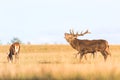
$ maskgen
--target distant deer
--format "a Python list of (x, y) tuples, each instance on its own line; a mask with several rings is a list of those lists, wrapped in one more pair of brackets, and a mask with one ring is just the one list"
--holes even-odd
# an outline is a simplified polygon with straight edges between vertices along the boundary
[(83, 33), (82, 31), (80, 34), (78, 32), (75, 34), (73, 30), (70, 30), (70, 33), (65, 33), (64, 36), (65, 34), (65, 38), (70, 45), (76, 50), (79, 52), (76, 54), (80, 54), (80, 62), (81, 62), (83, 55), (87, 54), (88, 53), (92, 53), (94, 58), (94, 53), (98, 51), (102, 53), (101, 54), (103, 55), (105, 62), (106, 60), (108, 55), (112, 55), (111, 54), (109, 50), (109, 46), (107, 41), (102, 39), (96, 40), (81, 40), (76, 38), (79, 36), (84, 36), (85, 34), (89, 34), (90, 32), (88, 30)]
[(20, 45), (18, 42), (13, 43), (11, 46), (10, 45), (8, 56), (7, 55), (8, 62), (13, 62), (13, 55), (15, 55), (15, 62), (19, 57)]

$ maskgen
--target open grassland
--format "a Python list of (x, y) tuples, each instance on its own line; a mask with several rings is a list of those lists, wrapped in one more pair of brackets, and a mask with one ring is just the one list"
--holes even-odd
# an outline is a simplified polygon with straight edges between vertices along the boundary
[(56, 79), (61, 80), (75, 80), (79, 79), (86, 80), (119, 80), (120, 78), (120, 46), (118, 45), (110, 45), (110, 49), (112, 56), (108, 56), (108, 58), (106, 62), (105, 63), (103, 57), (99, 52), (95, 55), (95, 59), (94, 60), (91, 54), (87, 54), (87, 59), (86, 61), (83, 57), (82, 63), (79, 62), (79, 54), (76, 59), (74, 54), (77, 53), (77, 52), (68, 45), (21, 45), (21, 49), (19, 62), (15, 63), (8, 63), (6, 57), (7, 57), (7, 53), (10, 45), (1, 45), (0, 48), (0, 79), (4, 79), (2, 80), (9, 79), (33, 79), (52, 80)]

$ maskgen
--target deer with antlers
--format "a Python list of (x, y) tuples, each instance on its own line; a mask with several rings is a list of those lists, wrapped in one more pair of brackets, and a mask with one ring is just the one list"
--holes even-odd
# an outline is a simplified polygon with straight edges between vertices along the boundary
[(109, 46), (107, 41), (102, 39), (96, 40), (81, 40), (76, 38), (79, 36), (84, 36), (85, 34), (89, 34), (90, 33), (87, 29), (84, 33), (82, 32), (79, 34), (77, 31), (76, 35), (73, 30), (70, 30), (70, 33), (65, 33), (64, 36), (65, 34), (65, 38), (70, 45), (76, 50), (79, 52), (76, 54), (80, 54), (80, 63), (81, 61), (83, 56), (85, 55), (85, 58), (87, 53), (92, 53), (94, 58), (94, 53), (99, 51), (99, 53), (100, 51), (103, 56), (105, 61), (106, 61), (108, 55), (112, 55), (111, 54), (109, 50)]

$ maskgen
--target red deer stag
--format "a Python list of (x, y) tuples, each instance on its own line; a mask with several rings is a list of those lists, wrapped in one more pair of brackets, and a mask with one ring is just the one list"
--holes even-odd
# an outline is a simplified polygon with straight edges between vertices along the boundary
[(94, 58), (94, 53), (98, 51), (101, 52), (102, 56), (103, 55), (105, 62), (106, 60), (108, 55), (112, 55), (111, 54), (109, 50), (109, 46), (107, 41), (102, 39), (96, 40), (81, 40), (76, 38), (79, 36), (84, 36), (86, 34), (91, 33), (87, 31), (89, 30), (85, 31), (87, 32), (82, 33), (82, 31), (79, 35), (78, 31), (75, 35), (73, 30), (70, 30), (70, 33), (65, 33), (65, 38), (67, 41), (74, 49), (78, 51), (77, 55), (78, 54), (80, 54), (80, 63), (84, 54), (85, 55), (88, 53), (92, 53)]
[(15, 55), (15, 62), (19, 57), (20, 45), (18, 42), (13, 43), (11, 46), (10, 45), (8, 56), (7, 55), (8, 62), (13, 62), (13, 55)]

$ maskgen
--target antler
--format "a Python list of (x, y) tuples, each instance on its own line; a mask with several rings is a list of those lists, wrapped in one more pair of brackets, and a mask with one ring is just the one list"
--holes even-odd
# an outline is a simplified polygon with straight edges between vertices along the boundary
[(83, 32), (80, 33), (80, 35), (77, 31), (75, 35), (73, 29), (70, 29), (70, 34), (74, 35), (75, 36), (85, 36), (83, 35), (88, 34), (92, 33), (87, 30), (83, 33)]
[(83, 33), (82, 31), (81, 34), (78, 34), (78, 32), (75, 34), (78, 36), (84, 36), (85, 34), (89, 34), (91, 33), (87, 30)]
[(70, 29), (70, 34), (74, 35), (74, 33), (73, 29)]

